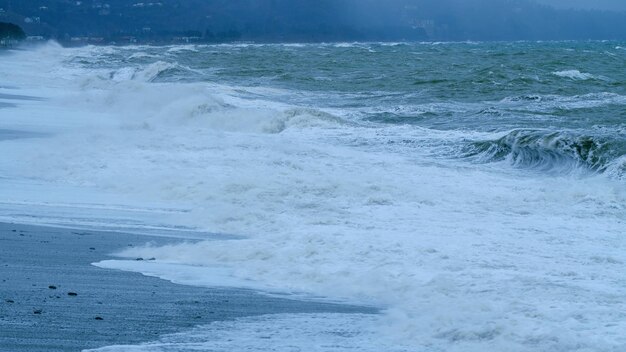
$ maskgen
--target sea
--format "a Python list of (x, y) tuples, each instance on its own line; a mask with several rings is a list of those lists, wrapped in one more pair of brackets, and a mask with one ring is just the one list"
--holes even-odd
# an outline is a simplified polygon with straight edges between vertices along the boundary
[[(98, 351), (310, 351), (345, 352), (626, 351), (626, 42), (605, 41), (564, 42), (357, 43), (62, 47), (54, 42), (0, 52), (0, 221), (123, 231), (181, 237), (181, 244), (127, 248), (115, 259), (93, 264), (101, 267), (139, 272), (184, 285), (237, 287), (299, 299), (349, 303), (379, 308), (381, 314), (279, 314), (217, 322), (134, 346), (109, 346)], [(230, 236), (216, 241), (213, 234)], [(155, 261), (136, 261), (137, 256)]]

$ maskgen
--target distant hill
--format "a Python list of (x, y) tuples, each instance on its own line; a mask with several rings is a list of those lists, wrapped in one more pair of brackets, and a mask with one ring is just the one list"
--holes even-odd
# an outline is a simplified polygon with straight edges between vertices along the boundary
[(30, 35), (56, 39), (66, 44), (99, 43), (114, 43), (225, 42), (240, 41), (273, 42), (368, 41), (475, 40), (550, 40), (573, 39), (626, 39), (626, 13), (574, 10), (559, 10), (527, 0), (109, 0), (0, 0), (0, 21), (18, 23)]

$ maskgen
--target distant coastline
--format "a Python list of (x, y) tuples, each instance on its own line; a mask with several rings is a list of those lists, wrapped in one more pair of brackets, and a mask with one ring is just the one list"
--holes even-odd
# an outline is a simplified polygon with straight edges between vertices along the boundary
[(324, 1), (298, 0), (278, 0), (257, 3), (254, 7), (242, 0), (232, 0), (226, 5), (210, 0), (175, 0), (159, 2), (131, 2), (119, 0), (70, 2), (57, 0), (0, 1), (0, 22), (15, 23), (22, 27), (32, 41), (54, 40), (66, 46), (146, 44), (153, 45), (184, 44), (188, 43), (215, 44), (240, 42), (281, 43), (439, 41), (600, 40), (626, 40), (626, 12), (589, 10), (559, 9), (527, 0), (516, 1), (513, 7), (508, 1), (485, 0), (479, 8), (469, 2), (454, 0), (427, 1), (423, 0), (399, 0), (389, 3), (385, 2), (348, 0)]

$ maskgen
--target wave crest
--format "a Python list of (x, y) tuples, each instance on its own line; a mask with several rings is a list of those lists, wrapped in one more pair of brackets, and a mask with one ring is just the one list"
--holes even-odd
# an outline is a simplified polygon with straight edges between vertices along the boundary
[(568, 78), (574, 80), (593, 80), (591, 79), (605, 80), (603, 77), (594, 75), (589, 73), (582, 72), (578, 70), (563, 70), (565, 71), (561, 71), (553, 72), (553, 75), (564, 78)]
[(158, 61), (140, 68), (126, 67), (117, 70), (110, 73), (109, 79), (117, 82), (135, 80), (133, 81), (152, 82), (170, 70), (178, 69), (178, 65), (161, 61)]
[(534, 169), (542, 171), (562, 171), (566, 169), (584, 169), (602, 173), (610, 169), (614, 170), (612, 175), (621, 177), (619, 170), (615, 169), (615, 163), (626, 154), (626, 144), (610, 138), (577, 134), (565, 131), (558, 132), (543, 130), (513, 130), (500, 138), (472, 143), (466, 151), (465, 157), (474, 158), (481, 162), (490, 162), (507, 161), (516, 167)]
[(318, 110), (305, 108), (271, 109), (249, 109), (227, 104), (207, 104), (203, 103), (182, 114), (173, 114), (180, 123), (180, 115), (187, 121), (206, 128), (231, 132), (259, 133), (276, 134), (281, 133), (289, 129), (301, 129), (321, 127), (330, 127), (341, 124), (342, 120), (338, 117)]

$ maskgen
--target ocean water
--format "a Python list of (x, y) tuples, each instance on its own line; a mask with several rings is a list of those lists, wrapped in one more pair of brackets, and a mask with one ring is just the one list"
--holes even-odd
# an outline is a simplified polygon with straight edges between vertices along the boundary
[[(52, 44), (0, 53), (0, 220), (128, 230), (202, 239), (205, 232), (235, 235), (230, 239), (128, 249), (117, 260), (94, 263), (103, 267), (135, 271), (188, 285), (243, 287), (298, 297), (371, 305), (383, 309), (380, 315), (274, 315), (221, 322), (134, 346), (111, 346), (102, 351), (624, 351), (626, 342), (626, 44), (617, 42), (523, 42), (515, 43), (346, 43), (342, 44), (89, 47), (68, 49)], [(134, 262), (135, 257), (157, 258), (149, 262)]]

